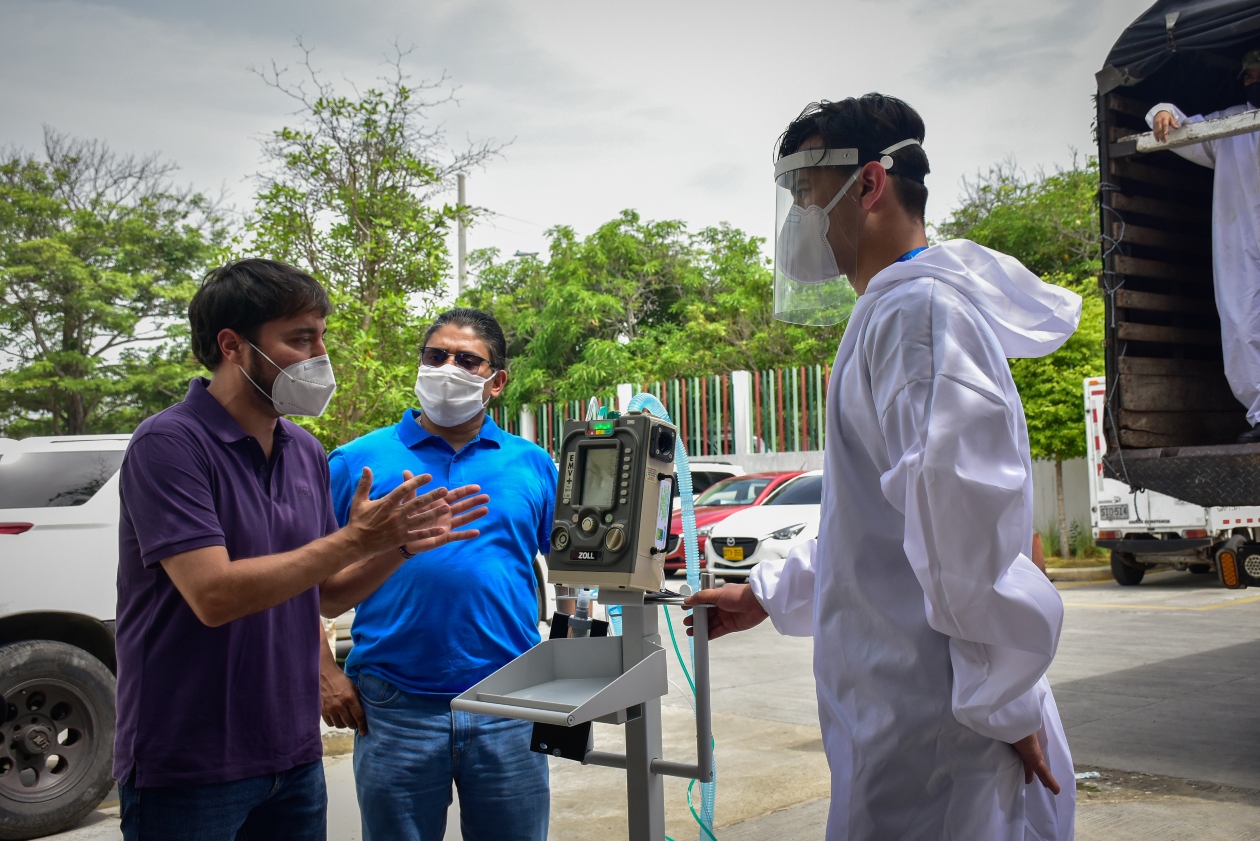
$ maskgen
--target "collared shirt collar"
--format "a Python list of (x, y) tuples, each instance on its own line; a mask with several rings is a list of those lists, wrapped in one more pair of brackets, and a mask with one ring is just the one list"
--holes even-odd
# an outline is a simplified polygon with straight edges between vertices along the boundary
[[(398, 425), (399, 437), (406, 447), (413, 449), (432, 439), (440, 439), (444, 445), (446, 441), (425, 429), (418, 421), (420, 413), (417, 409), (407, 409)], [(484, 417), (482, 426), (477, 436), (472, 439), (465, 448), (470, 447), (481, 441), (497, 448), (502, 448), (505, 434), (487, 413)]]
[[(198, 419), (220, 440), (225, 443), (231, 443), (252, 437), (239, 424), (216, 398), (208, 392), (209, 380), (203, 377), (194, 377), (190, 382), (184, 402), (189, 405)], [(287, 421), (281, 418), (277, 424), (275, 434), (275, 441), (287, 441), (293, 436), (286, 427)]]

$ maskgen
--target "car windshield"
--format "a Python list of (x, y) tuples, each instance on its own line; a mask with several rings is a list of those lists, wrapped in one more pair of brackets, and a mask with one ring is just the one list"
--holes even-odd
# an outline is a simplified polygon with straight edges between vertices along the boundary
[(124, 455), (122, 450), (110, 451), (77, 451), (18, 453), (8, 453), (0, 457), (0, 509), (68, 507), (82, 505), (92, 498), (118, 470)]
[(765, 505), (821, 505), (822, 475), (817, 475), (800, 477), (787, 483), (767, 501)]
[(698, 495), (704, 492), (717, 483), (730, 477), (729, 473), (722, 472), (697, 470), (692, 472), (693, 493)]
[(741, 477), (724, 480), (713, 485), (696, 499), (694, 504), (698, 506), (732, 506), (751, 505), (771, 482), (771, 478), (746, 478)]

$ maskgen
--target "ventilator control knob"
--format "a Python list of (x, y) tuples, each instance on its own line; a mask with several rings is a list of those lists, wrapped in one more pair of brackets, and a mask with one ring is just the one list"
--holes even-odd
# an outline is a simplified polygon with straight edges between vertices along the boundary
[(552, 547), (559, 550), (563, 550), (568, 546), (570, 539), (567, 529), (559, 526), (552, 530), (551, 543)]
[(581, 527), (585, 532), (590, 533), (594, 532), (597, 527), (597, 522), (594, 517), (587, 516), (581, 520)]
[(604, 543), (607, 549), (614, 552), (618, 551), (625, 545), (625, 534), (623, 529), (619, 527), (613, 527), (607, 532)]

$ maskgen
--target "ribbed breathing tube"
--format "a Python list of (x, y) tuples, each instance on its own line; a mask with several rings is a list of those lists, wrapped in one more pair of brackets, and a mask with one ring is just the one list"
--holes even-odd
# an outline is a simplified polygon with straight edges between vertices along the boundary
[[(676, 436), (675, 466), (682, 511), (683, 540), (686, 564), (686, 581), (692, 593), (700, 590), (700, 561), (694, 507), (692, 478), (686, 449), (681, 436)], [(700, 827), (700, 841), (717, 841), (712, 830), (714, 818), (717, 775), (714, 759), (712, 782), (701, 784), (701, 806), (698, 814), (693, 806), (691, 811)], [(667, 422), (673, 423), (664, 405), (652, 394), (640, 393), (629, 402), (628, 411), (646, 411)], [(689, 650), (692, 662), (690, 671), (682, 659), (667, 608), (665, 607), (666, 619), (675, 652), (694, 696), (696, 690), (689, 675), (694, 672), (695, 658), (693, 641), (688, 636)], [(609, 607), (609, 617), (614, 633), (621, 635), (621, 609)], [(696, 783), (693, 779), (688, 789), (688, 802), (691, 806), (691, 788)]]

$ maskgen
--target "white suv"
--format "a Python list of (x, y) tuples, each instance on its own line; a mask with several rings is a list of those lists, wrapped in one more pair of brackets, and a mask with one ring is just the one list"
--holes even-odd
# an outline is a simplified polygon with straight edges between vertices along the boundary
[(111, 764), (114, 733), (115, 658), (113, 626), (116, 604), (119, 504), (117, 475), (130, 435), (0, 439), (0, 690), (3, 737), (0, 741), (0, 839), (27, 839), (61, 831), (80, 821), (100, 803), (112, 786)]

